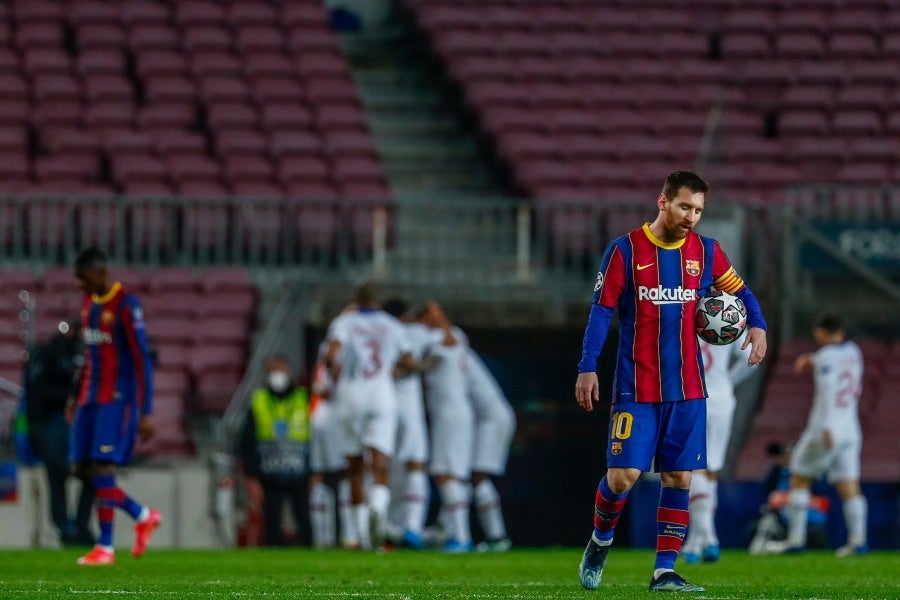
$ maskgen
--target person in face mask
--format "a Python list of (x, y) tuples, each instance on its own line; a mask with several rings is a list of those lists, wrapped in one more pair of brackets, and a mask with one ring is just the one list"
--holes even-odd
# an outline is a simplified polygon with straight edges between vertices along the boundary
[(297, 529), (296, 541), (304, 546), (309, 544), (308, 502), (307, 491), (309, 441), (310, 437), (308, 392), (306, 388), (294, 384), (288, 360), (280, 356), (272, 356), (266, 360), (264, 385), (253, 392), (244, 426), (240, 438), (238, 451), (245, 475), (250, 510), (262, 510), (264, 529), (264, 544), (269, 545), (286, 545), (282, 519), (284, 501), (288, 500)]

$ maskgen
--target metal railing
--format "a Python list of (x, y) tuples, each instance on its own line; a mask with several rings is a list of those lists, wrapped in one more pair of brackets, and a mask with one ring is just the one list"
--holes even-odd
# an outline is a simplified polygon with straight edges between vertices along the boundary
[(389, 203), (368, 201), (303, 200), (278, 198), (193, 198), (29, 195), (0, 197), (0, 236), (3, 240), (3, 254), (7, 260), (56, 264), (71, 261), (79, 248), (94, 245), (104, 248), (115, 262), (167, 265), (173, 264), (202, 265), (230, 263), (265, 266), (284, 265), (323, 267), (334, 266), (334, 260), (351, 261), (367, 259), (371, 256), (373, 215), (378, 210), (390, 211)]
[[(304, 271), (312, 280), (357, 279), (362, 275), (373, 276), (389, 284), (430, 286), (456, 296), (540, 291), (560, 298), (581, 291), (594, 279), (599, 258), (607, 242), (653, 217), (653, 204), (611, 200), (552, 201), (504, 199), (420, 198), (395, 204), (362, 200), (230, 199), (128, 197), (0, 196), (0, 234), (5, 260), (40, 265), (70, 264), (79, 249), (94, 244), (106, 249), (115, 263), (204, 266), (219, 264), (241, 264), (250, 267), (276, 267)], [(706, 222), (733, 218), (718, 203), (707, 211)]]

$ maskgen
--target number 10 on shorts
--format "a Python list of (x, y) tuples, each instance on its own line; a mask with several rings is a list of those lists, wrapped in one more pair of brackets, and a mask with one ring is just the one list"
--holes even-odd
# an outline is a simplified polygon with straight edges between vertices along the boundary
[(612, 439), (625, 440), (631, 436), (633, 421), (633, 415), (628, 412), (616, 412), (612, 414), (611, 421), (611, 435)]

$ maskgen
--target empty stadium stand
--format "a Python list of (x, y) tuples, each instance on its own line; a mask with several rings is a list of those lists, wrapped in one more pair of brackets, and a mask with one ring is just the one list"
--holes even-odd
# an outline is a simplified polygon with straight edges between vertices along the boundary
[(647, 178), (647, 174), (694, 166), (712, 108), (722, 107), (715, 148), (704, 171), (723, 195), (778, 199), (784, 186), (812, 182), (879, 184), (897, 180), (897, 140), (890, 136), (900, 122), (895, 60), (900, 46), (900, 22), (888, 2), (868, 1), (847, 6), (837, 2), (762, 2), (758, 3), (584, 0), (411, 1), (407, 4), (488, 133), (495, 138), (497, 151), (509, 166), (520, 189), (540, 202), (559, 198), (624, 197), (657, 192), (659, 176)]
[[(137, 453), (158, 456), (180, 456), (193, 454), (188, 417), (211, 413), (221, 413), (226, 407), (244, 372), (250, 348), (250, 336), (256, 320), (257, 293), (244, 268), (216, 268), (199, 272), (177, 268), (147, 270), (131, 268), (115, 268), (114, 274), (139, 296), (146, 314), (148, 339), (156, 356), (155, 387), (155, 416), (158, 435), (148, 444), (139, 445)], [(78, 316), (82, 297), (70, 269), (50, 269), (42, 275), (26, 271), (2, 271), (4, 290), (0, 297), (0, 376), (19, 384), (21, 380), (22, 359), (25, 349), (21, 335), (24, 327), (19, 315), (23, 307), (18, 295), (20, 290), (27, 290), (35, 300), (36, 338), (41, 339), (53, 334), (59, 320)]]
[(335, 199), (358, 196), (386, 199), (390, 196), (336, 35), (329, 27), (329, 14), (321, 0), (274, 1), (146, 0), (17, 0), (0, 5), (0, 159), (0, 191), (13, 192), (116, 193), (201, 196), (237, 195)]

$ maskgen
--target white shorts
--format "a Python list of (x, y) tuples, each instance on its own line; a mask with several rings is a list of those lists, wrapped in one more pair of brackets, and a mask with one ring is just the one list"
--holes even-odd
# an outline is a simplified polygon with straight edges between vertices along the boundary
[(396, 393), (393, 384), (367, 381), (347, 381), (339, 383), (335, 392), (341, 425), (341, 444), (343, 455), (349, 457), (363, 455), (366, 448), (375, 449), (389, 456), (393, 455), (396, 441), (397, 417)]
[(395, 460), (401, 462), (425, 462), (428, 457), (428, 435), (423, 402), (421, 395), (411, 395), (398, 392), (398, 412), (397, 441), (395, 455)]
[(721, 471), (725, 463), (725, 459), (732, 432), (732, 423), (735, 407), (735, 403), (711, 402), (707, 401), (707, 418), (706, 429), (707, 451), (707, 470), (714, 472)]
[(860, 480), (860, 464), (861, 438), (853, 437), (836, 441), (830, 450), (825, 448), (821, 432), (804, 431), (794, 449), (791, 457), (790, 468), (791, 473), (812, 479), (816, 479), (827, 472), (829, 482)]
[(511, 406), (507, 404), (501, 404), (496, 406), (492, 413), (481, 418), (476, 419), (472, 471), (494, 475), (502, 475), (505, 471), (510, 446), (516, 426), (515, 414)]
[(468, 402), (463, 402), (448, 406), (443, 406), (431, 413), (431, 452), (430, 473), (434, 475), (448, 475), (460, 480), (466, 481), (470, 478), (472, 461), (474, 438), (474, 415)]
[(342, 452), (341, 439), (341, 426), (334, 400), (322, 400), (317, 406), (311, 417), (310, 424), (311, 433), (310, 452), (310, 467), (313, 473), (326, 473), (340, 471), (346, 469), (346, 459)]

